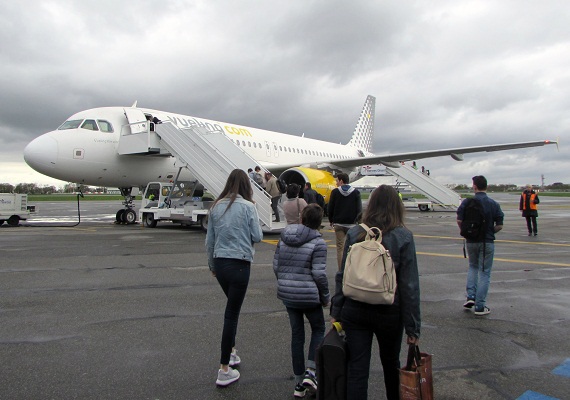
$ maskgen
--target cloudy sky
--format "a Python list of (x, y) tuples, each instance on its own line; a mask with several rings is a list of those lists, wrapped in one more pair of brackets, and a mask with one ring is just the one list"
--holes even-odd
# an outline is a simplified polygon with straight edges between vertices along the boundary
[(419, 161), (442, 183), (470, 183), (470, 176), (484, 173), (491, 183), (538, 183), (569, 182), (568, 133), (570, 126), (570, 9), (567, 0), (414, 1), (308, 0), (268, 1), (241, 0), (35, 1), (3, 1), (0, 25), (0, 182), (50, 184), (60, 186), (64, 183), (36, 173), (23, 162), (22, 150), (30, 140), (57, 127), (73, 113), (98, 106), (131, 106), (136, 99), (139, 106), (344, 143), (350, 138), (367, 94), (376, 96), (375, 153), (395, 152), (561, 138), (560, 151), (555, 146), (465, 156), (463, 163), (447, 157)]

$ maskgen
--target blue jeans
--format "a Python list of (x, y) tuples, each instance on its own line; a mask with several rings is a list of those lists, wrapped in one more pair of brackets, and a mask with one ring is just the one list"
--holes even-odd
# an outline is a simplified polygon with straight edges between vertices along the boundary
[[(482, 310), (486, 303), (486, 299), (490, 283), (491, 272), (493, 264), (494, 250), (494, 243), (486, 243), (481, 242), (477, 243), (466, 243), (469, 265), (466, 288), (467, 294), (467, 298), (475, 301), (475, 310)], [(485, 253), (483, 260), (483, 248)]]
[(214, 270), (217, 279), (227, 298), (227, 301), (224, 316), (224, 323), (222, 332), (220, 365), (228, 365), (233, 346), (235, 348), (235, 339), (240, 312), (248, 286), (250, 274), (250, 262), (238, 259), (224, 258), (214, 258)]
[(342, 309), (341, 322), (346, 334), (349, 355), (347, 389), (347, 400), (366, 400), (368, 396), (368, 385), (373, 336), (375, 335), (379, 346), (380, 358), (383, 369), (387, 400), (399, 400), (399, 384), (400, 352), (404, 329), (400, 316), (399, 307), (372, 305), (361, 303), (347, 298)]
[(300, 383), (303, 378), (305, 370), (305, 366), (304, 349), (305, 339), (304, 316), (306, 316), (311, 327), (311, 337), (306, 367), (316, 369), (315, 356), (317, 346), (324, 340), (325, 328), (324, 313), (321, 304), (311, 308), (297, 308), (287, 307), (292, 334), (291, 341), (291, 349), (293, 369), (296, 382)]

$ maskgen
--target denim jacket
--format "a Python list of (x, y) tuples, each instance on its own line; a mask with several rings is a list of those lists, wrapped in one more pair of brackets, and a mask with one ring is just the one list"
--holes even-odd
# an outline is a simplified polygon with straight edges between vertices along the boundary
[(229, 209), (227, 209), (230, 199), (226, 198), (222, 199), (209, 210), (208, 226), (206, 240), (206, 247), (208, 255), (208, 263), (210, 270), (213, 270), (213, 258), (228, 258), (244, 260), (251, 262), (255, 252), (252, 244), (262, 241), (263, 236), (258, 215), (255, 205), (238, 195)]
[[(398, 309), (407, 335), (419, 338), (421, 325), (419, 276), (414, 239), (411, 231), (403, 227), (398, 227), (390, 231), (383, 233), (382, 244), (389, 250), (396, 269), (397, 286), (395, 299), (393, 305), (371, 305), (360, 303), (365, 307), (393, 307)], [(335, 279), (336, 287), (336, 293), (331, 302), (331, 316), (341, 322), (341, 314), (345, 299), (342, 289), (343, 276), (348, 248), (357, 241), (364, 230), (359, 224), (349, 230), (347, 234), (341, 267), (341, 271), (337, 272)], [(355, 304), (360, 302), (351, 299)]]

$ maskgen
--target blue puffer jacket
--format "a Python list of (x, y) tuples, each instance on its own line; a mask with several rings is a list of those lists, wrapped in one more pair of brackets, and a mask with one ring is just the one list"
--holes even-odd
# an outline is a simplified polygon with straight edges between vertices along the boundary
[(282, 300), (287, 307), (303, 308), (308, 307), (313, 307), (318, 304), (327, 305), (330, 300), (326, 270), (327, 246), (320, 233), (301, 224), (287, 225), (281, 234), (281, 239), (277, 246), (273, 262), (273, 267), (278, 283), (277, 297)]

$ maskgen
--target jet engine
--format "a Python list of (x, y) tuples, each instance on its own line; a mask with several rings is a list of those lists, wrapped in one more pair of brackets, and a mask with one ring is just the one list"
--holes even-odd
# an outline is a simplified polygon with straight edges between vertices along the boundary
[(316, 169), (300, 167), (294, 167), (296, 168), (291, 168), (285, 171), (280, 175), (280, 179), (282, 179), (288, 184), (295, 183), (301, 186), (301, 194), (303, 190), (306, 182), (310, 182), (312, 189), (323, 195), (326, 204), (327, 203), (331, 192), (336, 186), (336, 180), (332, 173), (328, 171)]

